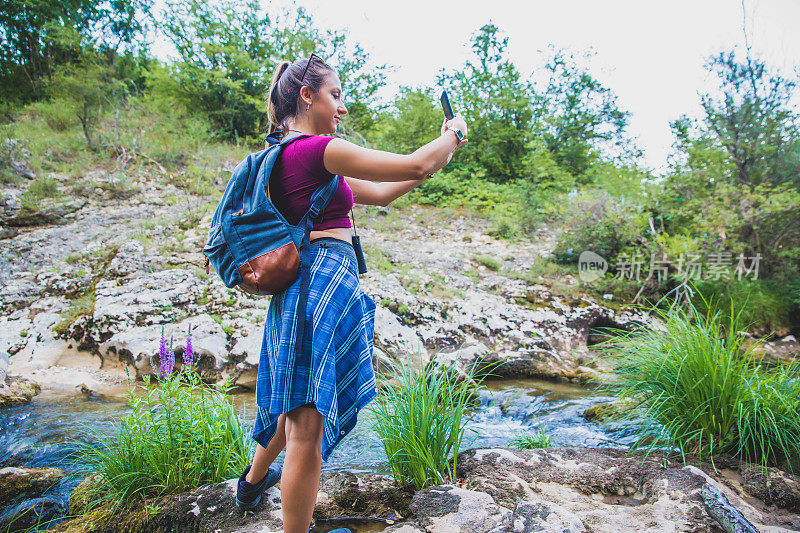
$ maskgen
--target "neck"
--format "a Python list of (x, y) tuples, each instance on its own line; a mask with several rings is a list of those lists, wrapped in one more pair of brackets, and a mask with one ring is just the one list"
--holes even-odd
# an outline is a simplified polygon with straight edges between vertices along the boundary
[(298, 132), (309, 135), (316, 135), (318, 134), (311, 124), (309, 120), (307, 120), (303, 117), (289, 122), (287, 123), (288, 129), (294, 132)]

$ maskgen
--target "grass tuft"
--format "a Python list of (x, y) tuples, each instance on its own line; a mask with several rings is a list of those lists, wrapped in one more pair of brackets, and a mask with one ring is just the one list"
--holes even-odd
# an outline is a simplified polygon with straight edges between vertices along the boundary
[(509, 446), (521, 449), (533, 449), (548, 448), (552, 445), (552, 441), (550, 437), (547, 433), (544, 427), (540, 427), (539, 432), (531, 435), (520, 436), (513, 439), (509, 442)]
[(250, 462), (251, 451), (247, 428), (240, 420), (227, 392), (214, 389), (204, 384), (198, 374), (183, 366), (180, 371), (156, 382), (146, 378), (140, 390), (130, 389), (128, 393), (129, 414), (122, 416), (115, 436), (96, 446), (87, 444), (82, 446), (80, 461), (101, 475), (108, 493), (106, 499), (120, 503), (166, 494), (182, 492), (237, 476)]
[(476, 256), (472, 259), (479, 264), (484, 266), (489, 269), (493, 271), (498, 271), (501, 266), (500, 262), (496, 259), (491, 257), (485, 256)]
[(456, 461), (469, 417), (467, 412), (474, 396), (475, 385), (474, 370), (466, 376), (460, 376), (439, 365), (431, 365), (417, 370), (409, 363), (394, 365), (391, 371), (395, 375), (379, 389), (378, 397), (372, 408), (376, 420), (374, 428), (382, 439), (392, 474), (402, 483), (411, 484), (418, 490), (428, 486), (454, 480), (456, 476)]
[[(642, 330), (631, 333), (621, 332), (611, 343), (600, 348), (612, 355), (620, 381), (619, 395), (636, 399), (640, 413), (644, 411), (646, 422), (638, 445), (646, 444), (648, 448), (664, 447), (679, 450), (683, 454), (710, 456), (721, 453), (732, 454), (744, 461), (766, 465), (778, 465), (797, 457), (800, 446), (800, 372), (796, 363), (773, 372), (760, 368), (752, 356), (753, 346), (743, 351), (743, 336), (739, 333), (741, 315), (732, 308), (725, 315), (709, 303), (704, 314), (694, 307), (669, 313), (659, 312), (666, 325), (666, 332)], [(635, 408), (627, 414), (637, 414)]]

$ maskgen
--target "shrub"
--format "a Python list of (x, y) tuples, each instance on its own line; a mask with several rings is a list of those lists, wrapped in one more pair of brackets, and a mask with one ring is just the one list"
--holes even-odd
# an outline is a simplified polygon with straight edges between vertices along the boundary
[(800, 440), (800, 374), (796, 365), (771, 373), (757, 367), (752, 357), (753, 346), (742, 355), (743, 337), (738, 333), (741, 315), (732, 308), (726, 318), (708, 302), (706, 314), (701, 314), (694, 306), (671, 313), (658, 312), (665, 322), (667, 332), (642, 330), (631, 333), (619, 332), (620, 336), (601, 348), (613, 355), (619, 380), (619, 395), (638, 399), (645, 416), (645, 426), (638, 444), (649, 443), (650, 448), (661, 446), (703, 456), (729, 452), (745, 461), (765, 464), (777, 464), (796, 456)]
[(379, 391), (378, 398), (372, 408), (376, 420), (374, 427), (382, 440), (391, 471), (397, 480), (407, 484), (412, 484), (418, 489), (456, 479), (456, 461), (468, 419), (466, 413), (474, 393), (474, 370), (466, 377), (456, 375), (441, 365), (429, 365), (423, 369), (415, 369), (407, 363), (392, 368), (395, 381), (387, 381)]
[(474, 256), (473, 260), (479, 264), (493, 271), (498, 271), (500, 268), (500, 263), (497, 259), (487, 256), (482, 256)]
[(69, 130), (72, 126), (77, 124), (77, 120), (73, 108), (64, 99), (56, 98), (50, 101), (42, 101), (34, 103), (28, 106), (27, 110), (34, 115), (42, 118), (50, 129), (55, 131), (62, 132)]
[(625, 248), (632, 245), (640, 238), (641, 216), (637, 213), (623, 209), (607, 194), (600, 191), (593, 191), (584, 195), (572, 197), (564, 215), (564, 232), (559, 236), (559, 240), (553, 252), (555, 261), (562, 264), (576, 263), (582, 251), (591, 250), (606, 259), (609, 263), (613, 263), (617, 255)]
[(57, 195), (57, 181), (53, 178), (39, 178), (30, 183), (28, 190), (28, 192), (38, 198), (42, 198), (53, 197)]
[(791, 324), (792, 303), (788, 297), (787, 286), (778, 284), (770, 280), (733, 279), (727, 280), (705, 281), (697, 285), (698, 293), (694, 300), (694, 304), (701, 313), (708, 312), (706, 301), (716, 301), (720, 307), (725, 308), (733, 307), (742, 311), (740, 317), (744, 326), (749, 330), (761, 334), (765, 334), (785, 328)]
[[(140, 390), (128, 390), (129, 413), (121, 417), (115, 436), (98, 446), (84, 445), (81, 459), (96, 472), (100, 473), (109, 492), (108, 498), (122, 502), (132, 498), (142, 499), (163, 494), (181, 492), (236, 476), (248, 465), (251, 453), (248, 434), (226, 392), (213, 389), (203, 383), (190, 364), (184, 364), (178, 372), (171, 374), (171, 364), (162, 360), (159, 380), (155, 382), (146, 377)], [(162, 355), (168, 352), (162, 342)], [(192, 353), (188, 345), (184, 353)]]

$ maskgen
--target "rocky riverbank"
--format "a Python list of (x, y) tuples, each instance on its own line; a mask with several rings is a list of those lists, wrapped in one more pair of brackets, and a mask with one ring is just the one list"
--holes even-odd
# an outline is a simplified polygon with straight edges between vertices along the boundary
[[(226, 289), (214, 273), (206, 276), (201, 253), (213, 205), (209, 197), (198, 197), (163, 181), (141, 177), (129, 184), (131, 195), (114, 195), (113, 178), (99, 170), (69, 185), (73, 189), (86, 181), (81, 205), (46, 225), (21, 225), (18, 198), (25, 183), (5, 187), (1, 223), (17, 228), (0, 242), (0, 309), (0, 350), (8, 359), (8, 372), (35, 380), (45, 387), (86, 387), (92, 390), (118, 386), (127, 379), (150, 374), (162, 331), (169, 338), (180, 361), (184, 338), (191, 327), (199, 367), (208, 381), (227, 381), (246, 388), (254, 385), (267, 300)], [(423, 361), (436, 357), (462, 366), (505, 360), (495, 371), (501, 376), (585, 380), (603, 373), (603, 364), (590, 349), (605, 326), (629, 329), (645, 324), (657, 327), (647, 315), (582, 291), (574, 277), (540, 268), (555, 243), (555, 235), (545, 227), (528, 243), (511, 243), (488, 236), (488, 222), (472, 215), (441, 209), (411, 206), (400, 208), (357, 208), (370, 270), (362, 279), (364, 289), (376, 302), (376, 363), (418, 354)], [(59, 186), (67, 195), (67, 180), (59, 178)]]
[[(39, 390), (79, 389), (89, 396), (120, 393), (129, 381), (153, 373), (160, 336), (167, 336), (180, 364), (186, 335), (191, 331), (197, 368), (209, 383), (226, 381), (246, 390), (254, 388), (267, 300), (226, 289), (214, 273), (205, 273), (201, 251), (215, 202), (167, 179), (141, 175), (126, 183), (117, 182), (110, 171), (96, 170), (76, 179), (55, 175), (61, 200), (45, 201), (38, 212), (25, 212), (20, 203), (28, 178), (4, 185), (0, 221), (0, 406), (26, 402)], [(489, 222), (467, 213), (429, 207), (407, 206), (384, 208), (357, 208), (356, 214), (370, 270), (362, 279), (363, 289), (377, 302), (375, 365), (380, 369), (412, 355), (422, 363), (436, 359), (456, 368), (489, 367), (500, 378), (532, 377), (583, 382), (607, 377), (609, 369), (592, 346), (608, 337), (604, 328), (662, 327), (645, 313), (582, 287), (574, 276), (546, 262), (556, 242), (556, 231), (543, 227), (530, 241), (514, 243), (489, 236)], [(400, 491), (388, 478), (340, 473), (325, 474), (316, 517), (369, 516), (395, 522), (386, 531), (715, 531), (714, 522), (703, 505), (701, 488), (710, 482), (763, 531), (788, 531), (797, 525), (797, 479), (785, 473), (728, 467), (722, 473), (703, 467), (710, 480), (696, 468), (598, 450), (566, 449), (524, 452), (494, 448), (463, 453), (460, 459), (460, 482), (415, 493)], [(107, 508), (96, 509), (77, 521), (58, 526), (66, 531), (139, 531), (168, 530), (178, 523), (197, 531), (271, 531), (280, 526), (279, 493), (273, 489), (260, 512), (243, 517), (230, 505), (233, 484), (228, 482), (149, 502), (120, 515)], [(796, 360), (799, 343), (787, 335), (759, 348), (768, 363)], [(39, 506), (57, 514), (60, 503), (45, 501)]]
[[(780, 533), (800, 530), (800, 479), (775, 469), (764, 469), (721, 459), (716, 465), (684, 465), (657, 455), (631, 456), (617, 450), (566, 448), (527, 450), (488, 448), (467, 450), (458, 456), (458, 480), (453, 484), (436, 486), (417, 492), (396, 486), (385, 476), (341, 472), (324, 474), (314, 516), (318, 524), (339, 523), (342, 516), (365, 530), (401, 533), (610, 532), (635, 531), (720, 532), (719, 523), (712, 517), (704, 490), (718, 491), (760, 532)], [(271, 488), (255, 513), (240, 513), (234, 506), (235, 479), (182, 494), (150, 500), (119, 511), (106, 505), (53, 529), (62, 532), (162, 531), (239, 532), (281, 531), (280, 487)], [(72, 494), (70, 512), (79, 513), (94, 480), (90, 479)]]

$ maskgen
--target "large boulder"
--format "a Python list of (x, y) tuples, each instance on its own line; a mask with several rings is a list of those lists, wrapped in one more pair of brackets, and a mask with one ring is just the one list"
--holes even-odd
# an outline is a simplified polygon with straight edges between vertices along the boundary
[(415, 494), (410, 507), (417, 523), (424, 527), (429, 533), (474, 532), (487, 532), (495, 529), (510, 518), (512, 514), (510, 510), (497, 505), (494, 499), (487, 493), (456, 487), (452, 485), (443, 485), (429, 488)]
[[(279, 486), (270, 488), (254, 512), (241, 512), (234, 504), (237, 479), (205, 486), (189, 492), (149, 499), (144, 502), (131, 502), (119, 508), (110, 503), (86, 512), (86, 494), (92, 494), (97, 486), (98, 478), (90, 476), (76, 490), (77, 494), (70, 498), (70, 514), (85, 514), (57, 526), (52, 532), (92, 533), (124, 531), (130, 533), (161, 531), (193, 531), (205, 533), (254, 532), (282, 532), (282, 511)], [(323, 521), (345, 517), (365, 519), (379, 517), (390, 523), (404, 515), (408, 510), (411, 494), (393, 486), (388, 477), (371, 474), (353, 474), (345, 472), (330, 472), (322, 475), (317, 504), (314, 513), (315, 519)]]
[[(709, 483), (717, 489), (757, 527), (764, 531), (787, 531), (800, 526), (800, 519), (790, 508), (779, 509), (757, 501), (744, 491), (736, 491), (727, 480), (723, 483), (695, 467), (672, 463), (661, 456), (632, 456), (621, 450), (578, 448), (553, 448), (534, 450), (491, 449), (466, 450), (458, 458), (458, 474), (469, 482), (470, 489), (487, 493), (498, 505), (523, 513), (535, 522), (536, 514), (549, 513), (548, 506), (557, 505), (558, 525), (551, 528), (538, 523), (539, 531), (581, 530), (600, 532), (637, 531), (717, 531), (717, 524), (707, 511), (701, 491), (705, 483)], [(537, 531), (537, 529), (517, 529), (516, 520), (507, 522), (501, 531)], [(528, 510), (518, 509), (521, 502), (525, 502)]]
[(29, 498), (41, 495), (58, 483), (64, 476), (64, 472), (58, 468), (31, 468), (8, 467), (0, 469), (0, 501), (5, 502), (11, 501), (17, 498)]
[(116, 333), (100, 344), (98, 350), (103, 358), (117, 358), (121, 361), (132, 366), (135, 370), (136, 377), (155, 374), (159, 365), (158, 356), (162, 331), (168, 344), (172, 344), (173, 351), (180, 361), (182, 357), (187, 335), (191, 326), (194, 361), (205, 380), (218, 381), (228, 361), (227, 336), (221, 325), (207, 314), (189, 317), (179, 323), (133, 327)]
[(39, 393), (41, 389), (40, 385), (32, 380), (16, 376), (5, 376), (5, 378), (0, 384), (0, 408), (29, 403), (35, 395)]
[(496, 376), (515, 378), (534, 377), (583, 381), (598, 378), (604, 369), (595, 359), (591, 347), (613, 335), (612, 329), (629, 332), (642, 327), (658, 329), (662, 327), (657, 321), (642, 311), (613, 308), (603, 305), (586, 296), (567, 298), (554, 295), (543, 285), (529, 285), (520, 280), (494, 275), (484, 277), (476, 284), (457, 285), (458, 274), (448, 273), (445, 279), (457, 286), (462, 295), (456, 300), (410, 293), (395, 274), (372, 277), (364, 281), (365, 291), (380, 303), (376, 316), (376, 344), (396, 359), (403, 359), (409, 352), (416, 353), (421, 340), (422, 359), (431, 358), (450, 364), (463, 371), (473, 367), (490, 367)]
[(745, 350), (752, 348), (752, 352), (754, 356), (768, 363), (781, 364), (796, 362), (800, 356), (800, 344), (793, 335), (788, 335), (773, 341), (762, 341), (756, 342), (755, 339), (749, 337), (744, 340), (742, 348)]

